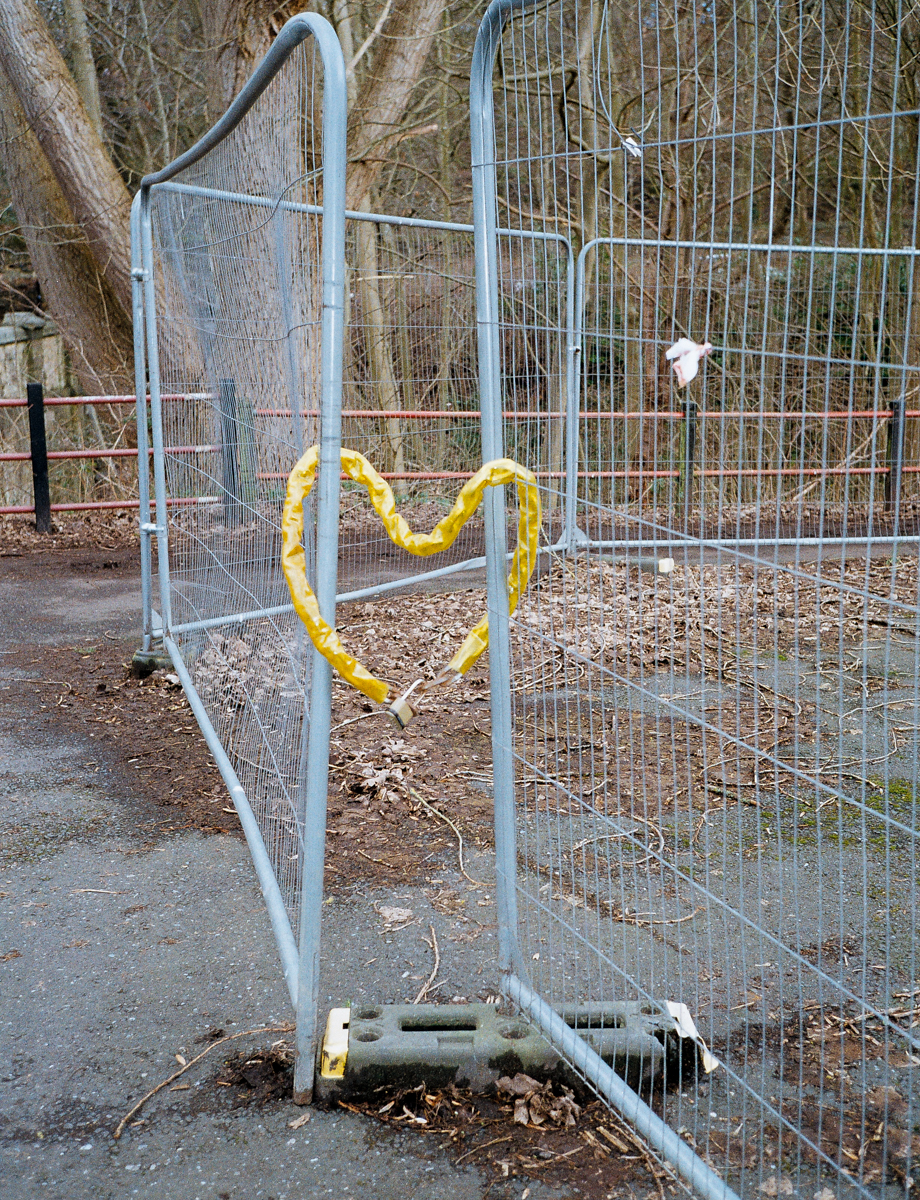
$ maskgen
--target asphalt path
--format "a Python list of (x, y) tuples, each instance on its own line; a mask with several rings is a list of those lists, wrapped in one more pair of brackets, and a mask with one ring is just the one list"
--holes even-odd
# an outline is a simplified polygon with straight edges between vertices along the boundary
[[(101, 774), (90, 735), (65, 734), (55, 725), (52, 688), (45, 718), (0, 703), (0, 1196), (4, 1200), (115, 1200), (138, 1195), (170, 1200), (291, 1199), (331, 1196), (339, 1200), (451, 1200), (528, 1195), (535, 1200), (578, 1193), (453, 1165), (434, 1139), (397, 1133), (349, 1112), (311, 1109), (309, 1122), (291, 1128), (303, 1111), (284, 1098), (232, 1107), (229, 1090), (214, 1086), (225, 1051), (251, 1053), (280, 1040), (291, 1013), (265, 909), (245, 844), (239, 837), (157, 832), (154, 806)], [(441, 951), (440, 998), (481, 997), (496, 987), (494, 928), (472, 941), (450, 939), (457, 922), (431, 907), (422, 887), (405, 887), (387, 896), (357, 887), (328, 903), (324, 929), (324, 1002), (409, 1000), (431, 971), (430, 924), (435, 927)], [(23, 558), (0, 559), (0, 698), (29, 682), (41, 686), (43, 648), (138, 635), (139, 585), (132, 570), (88, 578), (55, 569), (46, 555), (38, 572)], [(119, 1121), (144, 1094), (208, 1046), (217, 1033), (243, 1035), (221, 1045), (147, 1103), (117, 1142), (112, 1134)], [(490, 856), (473, 854), (469, 872), (487, 883), (475, 900), (481, 924), (493, 922)], [(399, 932), (385, 930), (379, 911), (382, 902), (412, 910), (414, 922)], [(462, 891), (467, 885), (447, 856), (434, 871), (444, 886)]]

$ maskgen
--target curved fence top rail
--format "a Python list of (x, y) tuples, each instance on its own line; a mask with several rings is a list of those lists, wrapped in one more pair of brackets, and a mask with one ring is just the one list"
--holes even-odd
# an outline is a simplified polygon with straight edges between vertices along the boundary
[(200, 160), (228, 136), (240, 123), (295, 49), (311, 35), (316, 39), (326, 76), (327, 86), (344, 96), (346, 92), (344, 60), (338, 38), (331, 24), (318, 13), (303, 13), (289, 19), (280, 31), (268, 52), (222, 117), (190, 148), (159, 171), (142, 177), (141, 191), (170, 180)]

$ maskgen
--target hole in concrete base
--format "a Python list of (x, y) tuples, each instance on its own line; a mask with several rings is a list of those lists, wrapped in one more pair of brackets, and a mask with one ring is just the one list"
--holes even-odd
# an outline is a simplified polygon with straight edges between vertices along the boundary
[(626, 1022), (624, 1018), (618, 1015), (610, 1013), (601, 1014), (580, 1014), (567, 1017), (567, 1024), (572, 1028), (578, 1030), (598, 1030), (626, 1028)]
[(367, 1031), (354, 1035), (356, 1041), (364, 1043), (374, 1042), (381, 1039), (381, 1034), (371, 1031)]
[(526, 1028), (521, 1026), (514, 1026), (502, 1030), (502, 1036), (507, 1039), (514, 1040), (522, 1039), (527, 1037), (530, 1031)]
[(431, 1015), (417, 1018), (407, 1017), (401, 1019), (399, 1024), (402, 1031), (411, 1032), (471, 1031), (476, 1031), (479, 1023), (474, 1019), (460, 1015), (451, 1015), (447, 1014), (442, 1018)]
[(361, 1020), (373, 1020), (379, 1018), (381, 1014), (381, 1009), (374, 1007), (368, 1007), (357, 1010), (356, 1017)]

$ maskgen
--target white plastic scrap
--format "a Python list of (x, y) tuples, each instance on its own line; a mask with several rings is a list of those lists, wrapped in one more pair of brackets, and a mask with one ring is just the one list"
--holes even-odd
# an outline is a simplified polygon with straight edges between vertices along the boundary
[(712, 1073), (721, 1063), (712, 1055), (699, 1033), (687, 1006), (678, 1002), (668, 1001), (667, 1006), (669, 1013), (674, 1018), (676, 1032), (682, 1037), (691, 1039), (696, 1045), (699, 1051), (703, 1068), (706, 1073)]
[(683, 336), (675, 342), (666, 352), (666, 357), (671, 363), (676, 375), (679, 387), (683, 387), (697, 376), (700, 360), (712, 352), (713, 347), (708, 341), (700, 345)]

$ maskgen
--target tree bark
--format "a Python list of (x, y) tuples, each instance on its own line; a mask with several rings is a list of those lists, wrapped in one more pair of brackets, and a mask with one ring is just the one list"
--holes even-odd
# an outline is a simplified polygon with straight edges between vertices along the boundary
[(60, 186), (4, 73), (0, 70), (0, 138), (10, 194), (48, 310), (58, 326), (81, 384), (88, 393), (111, 394), (133, 390), (133, 346), (130, 320), (96, 262), (92, 247), (78, 226)]
[(374, 184), (389, 150), (399, 138), (403, 120), (414, 90), (420, 79), (447, 0), (407, 0), (395, 7), (380, 35), (372, 64), (364, 74), (349, 120), (349, 165), (347, 177), (347, 203), (350, 208), (360, 210)]
[(212, 124), (219, 119), (246, 82), (256, 66), (269, 49), (275, 32), (270, 18), (279, 6), (271, 0), (203, 0), (199, 8), (205, 40), (208, 86), (208, 117)]
[[(30, 127), (54, 175), (73, 222), (81, 228), (102, 277), (126, 314), (131, 312), (130, 247), (129, 227), (130, 197), (125, 184), (99, 138), (72, 77), (34, 0), (2, 0), (0, 7), (0, 68), (5, 72)], [(28, 190), (24, 189), (25, 208), (16, 210), (24, 225), (41, 226), (32, 216)], [(29, 166), (43, 175), (43, 166)]]
[(101, 141), (103, 137), (101, 106), (97, 75), (90, 40), (86, 13), (82, 0), (64, 0), (64, 6), (67, 34), (73, 66), (73, 77), (93, 126)]

